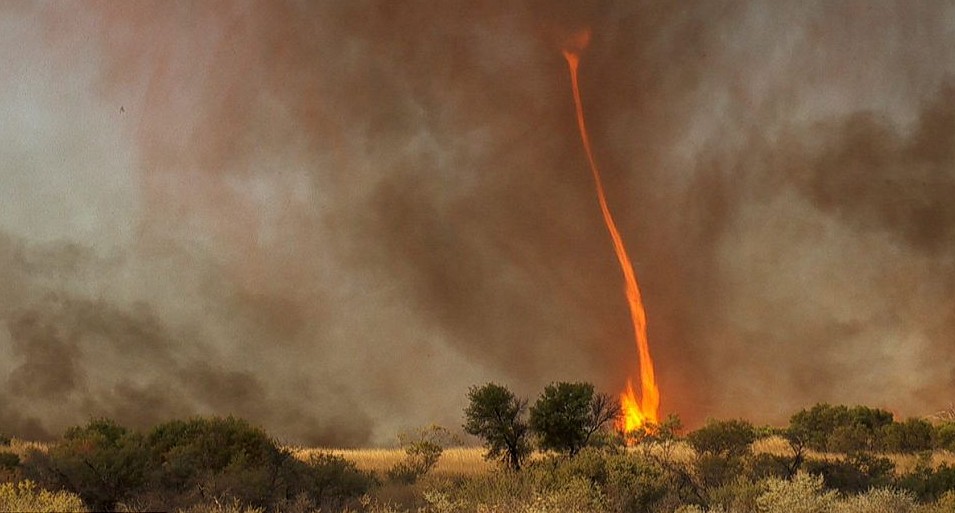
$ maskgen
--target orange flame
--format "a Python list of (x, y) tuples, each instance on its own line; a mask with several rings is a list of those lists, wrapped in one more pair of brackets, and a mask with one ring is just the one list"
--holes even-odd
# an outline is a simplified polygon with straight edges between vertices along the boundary
[(592, 150), (585, 124), (578, 82), (578, 66), (581, 52), (589, 42), (590, 33), (588, 29), (577, 34), (568, 41), (563, 51), (569, 67), (571, 78), (578, 125), (585, 152), (594, 178), (598, 200), (605, 224), (610, 234), (615, 252), (624, 278), (627, 298), (638, 351), (640, 373), (641, 397), (639, 402), (634, 392), (631, 380), (628, 379), (626, 390), (621, 394), (621, 406), (624, 415), (617, 427), (625, 433), (630, 433), (650, 423), (658, 423), (660, 395), (655, 379), (653, 362), (650, 354), (647, 335), (647, 320), (635, 272), (607, 203), (601, 177)]

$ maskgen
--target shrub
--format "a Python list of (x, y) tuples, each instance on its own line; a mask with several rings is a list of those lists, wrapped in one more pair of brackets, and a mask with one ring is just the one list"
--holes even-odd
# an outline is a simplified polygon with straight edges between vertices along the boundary
[(261, 430), (240, 419), (229, 418), (196, 418), (188, 420), (177, 420), (158, 425), (147, 434), (146, 442), (156, 469), (152, 480), (160, 490), (185, 494), (196, 494), (218, 498), (235, 498), (246, 504), (264, 507), (285, 494), (289, 479), (290, 456), (279, 450), (274, 442)]
[(725, 511), (735, 513), (755, 512), (757, 507), (756, 500), (764, 490), (755, 481), (751, 481), (744, 478), (738, 478), (726, 484), (708, 490), (708, 512)]
[(9, 452), (0, 452), (0, 471), (4, 470), (11, 471), (18, 467), (20, 463), (20, 458), (17, 454)]
[(669, 499), (675, 505), (680, 492), (674, 488), (679, 485), (668, 479), (664, 469), (652, 461), (629, 454), (623, 453), (607, 457), (607, 477), (606, 494), (611, 510), (623, 513), (635, 513), (655, 510)]
[(143, 489), (146, 484), (149, 461), (141, 436), (126, 429), (107, 419), (95, 419), (82, 426), (73, 427), (67, 430), (63, 439), (53, 446), (45, 457), (35, 452), (30, 460), (33, 476), (44, 478), (44, 482), (53, 488), (64, 489), (75, 493), (91, 508), (97, 510), (111, 509), (120, 501), (128, 498)]
[(420, 430), (414, 435), (403, 434), (398, 437), (406, 453), (405, 458), (393, 466), (387, 473), (389, 479), (405, 484), (412, 484), (428, 472), (436, 465), (442, 454), (444, 449), (454, 438), (446, 428), (435, 425)]
[(875, 456), (867, 453), (856, 453), (833, 460), (820, 459), (806, 461), (805, 470), (810, 473), (821, 475), (827, 487), (846, 493), (860, 493), (872, 487), (888, 485), (891, 480), (895, 465), (887, 458)]
[(898, 479), (898, 485), (902, 488), (912, 492), (921, 501), (933, 501), (938, 500), (946, 494), (955, 491), (955, 467), (944, 464), (934, 469), (923, 463), (916, 466), (914, 470)]
[(743, 456), (749, 454), (751, 445), (756, 439), (756, 431), (750, 423), (742, 420), (731, 420), (729, 421), (711, 421), (705, 426), (689, 434), (687, 438), (688, 442), (698, 454), (693, 466), (697, 477), (705, 488), (719, 487), (732, 481), (743, 472)]
[(342, 501), (362, 495), (375, 482), (368, 474), (358, 471), (354, 464), (340, 457), (327, 454), (314, 455), (304, 462), (296, 459), (286, 450), (280, 448), (264, 431), (239, 418), (198, 418), (185, 421), (174, 421), (157, 426), (147, 435), (146, 440), (157, 470), (152, 479), (158, 488), (170, 494), (184, 494), (186, 499), (196, 495), (228, 500), (235, 499), (245, 505), (266, 508), (299, 498), (317, 505), (339, 505)]
[(354, 463), (340, 456), (324, 453), (310, 455), (304, 462), (293, 460), (298, 470), (299, 484), (290, 490), (288, 497), (305, 494), (315, 505), (339, 508), (345, 501), (362, 496), (378, 483), (370, 473), (359, 470)]
[(38, 487), (35, 482), (26, 480), (15, 483), (0, 483), (0, 511), (73, 512), (83, 512), (87, 511), (81, 498), (74, 494), (63, 491), (52, 492)]
[(766, 490), (756, 500), (757, 512), (762, 513), (827, 513), (835, 502), (837, 496), (835, 492), (825, 490), (822, 477), (813, 475), (803, 472), (798, 472), (791, 481), (773, 478), (766, 480), (763, 484)]
[(882, 449), (892, 452), (909, 453), (931, 450), (933, 446), (934, 427), (927, 421), (916, 418), (911, 418), (901, 423), (893, 423), (884, 427), (882, 431)]
[(9, 446), (11, 443), (11, 437), (8, 436), (1, 432), (0, 433), (0, 446)]
[(851, 495), (836, 504), (833, 513), (913, 513), (916, 508), (916, 503), (911, 493), (894, 489), (874, 488), (866, 492), (858, 495)]
[(127, 509), (160, 509), (181, 508), (197, 503), (239, 504), (243, 507), (270, 509), (296, 504), (302, 506), (339, 508), (346, 502), (366, 492), (375, 482), (371, 476), (358, 470), (353, 463), (332, 455), (316, 455), (306, 461), (297, 460), (287, 450), (281, 449), (261, 430), (244, 421), (231, 418), (198, 418), (185, 421), (174, 421), (158, 425), (145, 436), (129, 431), (108, 420), (96, 420), (83, 427), (70, 428), (64, 437), (45, 454), (39, 451), (28, 452), (24, 465), (26, 473), (54, 487), (75, 492), (92, 509), (105, 510), (124, 504)]
[(951, 422), (946, 422), (935, 427), (933, 434), (933, 447), (939, 449), (952, 451), (955, 450), (955, 423)]
[(711, 421), (705, 426), (687, 435), (687, 441), (698, 453), (730, 457), (740, 457), (748, 453), (752, 444), (756, 439), (756, 430), (750, 423), (742, 420), (731, 420), (727, 421)]
[(758, 481), (772, 477), (784, 479), (791, 477), (792, 462), (792, 458), (780, 455), (768, 453), (760, 453), (752, 455), (744, 460), (745, 469), (745, 475), (754, 481)]
[(894, 421), (891, 412), (860, 406), (849, 408), (845, 406), (834, 406), (827, 404), (818, 404), (807, 410), (802, 410), (793, 415), (790, 420), (790, 425), (787, 431), (789, 438), (797, 438), (808, 447), (820, 451), (849, 452), (871, 450), (879, 446), (881, 430)]
[(698, 456), (693, 465), (695, 473), (697, 477), (705, 488), (717, 487), (729, 483), (741, 474), (743, 470), (743, 463), (741, 458), (735, 457), (731, 457), (707, 453)]

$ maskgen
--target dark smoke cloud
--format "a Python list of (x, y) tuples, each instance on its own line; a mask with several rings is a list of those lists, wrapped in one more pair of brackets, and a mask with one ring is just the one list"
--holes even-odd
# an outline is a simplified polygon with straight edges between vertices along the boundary
[(2, 10), (0, 105), (7, 121), (0, 131), (0, 267), (0, 428), (28, 436), (50, 436), (91, 416), (106, 415), (137, 426), (194, 414), (241, 414), (292, 441), (338, 445), (388, 443), (398, 430), (431, 422), (458, 426), (467, 386), (490, 380), (504, 381), (529, 396), (553, 379), (581, 379), (615, 392), (638, 367), (620, 276), (601, 218), (577, 132), (562, 43), (583, 27), (593, 31), (580, 68), (584, 107), (611, 204), (637, 268), (646, 301), (664, 408), (694, 425), (707, 416), (741, 416), (772, 423), (816, 401), (862, 402), (910, 415), (946, 406), (955, 371), (947, 356), (955, 332), (952, 195), (955, 184), (954, 10), (936, 3), (590, 2), (367, 2), (95, 3), (79, 6), (8, 4)]

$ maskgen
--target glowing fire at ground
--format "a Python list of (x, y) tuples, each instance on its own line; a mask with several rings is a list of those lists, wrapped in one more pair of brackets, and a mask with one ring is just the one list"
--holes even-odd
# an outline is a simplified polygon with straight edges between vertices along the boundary
[(577, 33), (568, 43), (563, 51), (570, 70), (578, 126), (585, 151), (594, 179), (599, 203), (605, 224), (610, 234), (615, 252), (625, 281), (626, 293), (637, 345), (639, 360), (641, 392), (641, 399), (637, 399), (631, 380), (628, 379), (626, 389), (621, 395), (621, 405), (624, 415), (618, 426), (624, 433), (634, 432), (649, 423), (654, 424), (658, 422), (660, 394), (655, 381), (654, 369), (648, 343), (645, 311), (635, 272), (607, 203), (601, 177), (592, 150), (585, 124), (578, 83), (578, 67), (581, 51), (589, 44), (590, 30)]

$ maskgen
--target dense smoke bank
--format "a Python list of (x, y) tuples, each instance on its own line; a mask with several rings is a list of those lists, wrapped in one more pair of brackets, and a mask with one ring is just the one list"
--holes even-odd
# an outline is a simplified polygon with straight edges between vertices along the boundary
[(10, 4), (0, 8), (0, 63), (7, 71), (0, 83), (0, 289), (0, 429), (28, 437), (51, 436), (92, 416), (110, 416), (135, 427), (194, 414), (234, 414), (249, 418), (291, 442), (332, 445), (389, 443), (398, 430), (435, 422), (456, 428), (468, 386), (496, 379), (530, 396), (551, 380), (586, 380), (615, 393), (638, 366), (622, 286), (580, 147), (561, 41), (586, 26), (594, 35), (580, 62), (581, 94), (610, 203), (641, 280), (664, 409), (694, 425), (710, 415), (778, 423), (795, 409), (820, 401), (868, 404), (915, 416), (947, 405), (954, 378), (955, 303), (955, 9), (932, 2), (855, 2), (798, 4), (605, 2), (439, 3), (249, 1), (220, 4), (170, 3)]

